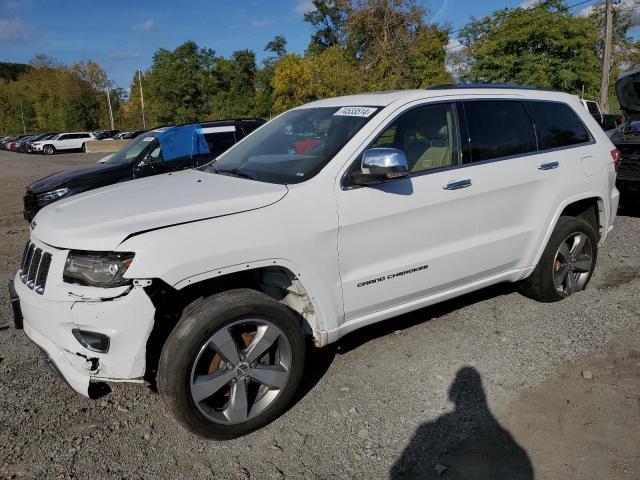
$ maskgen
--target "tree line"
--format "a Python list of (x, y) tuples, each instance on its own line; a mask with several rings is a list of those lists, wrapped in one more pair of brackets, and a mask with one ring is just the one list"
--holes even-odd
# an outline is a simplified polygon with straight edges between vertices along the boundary
[[(278, 34), (263, 48), (267, 56), (258, 64), (254, 50), (237, 50), (228, 57), (217, 55), (214, 49), (188, 41), (173, 50), (160, 49), (154, 54), (151, 67), (133, 77), (128, 94), (124, 89), (114, 88), (103, 69), (95, 61), (79, 62), (69, 67), (42, 55), (36, 56), (28, 66), (0, 63), (0, 133), (22, 132), (23, 127), (28, 131), (92, 130), (109, 127), (107, 89), (110, 97), (117, 129), (137, 129), (142, 127), (140, 81), (143, 87), (146, 125), (151, 126), (211, 119), (246, 117), (268, 118), (294, 106), (321, 98), (363, 92), (415, 88), (456, 81), (522, 84), (555, 89), (595, 99), (599, 89), (603, 44), (604, 2), (597, 3), (587, 15), (578, 15), (565, 0), (544, 0), (527, 7), (505, 8), (483, 18), (473, 18), (461, 29), (453, 31), (449, 26), (426, 22), (427, 11), (420, 0), (313, 0), (314, 9), (303, 16), (313, 32), (304, 54), (288, 53), (286, 39)], [(614, 79), (622, 70), (638, 64), (640, 57), (640, 42), (630, 37), (631, 30), (640, 25), (640, 0), (627, 0), (614, 8), (614, 43), (611, 72)], [(612, 105), (618, 105), (611, 90)]]

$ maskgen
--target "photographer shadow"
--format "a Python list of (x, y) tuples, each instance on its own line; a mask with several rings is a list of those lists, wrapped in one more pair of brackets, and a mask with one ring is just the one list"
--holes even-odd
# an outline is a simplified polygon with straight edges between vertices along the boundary
[(508, 431), (501, 427), (488, 408), (480, 374), (473, 367), (465, 367), (459, 370), (449, 390), (449, 398), (455, 405), (454, 411), (443, 415), (434, 421), (426, 423), (420, 426), (401, 456), (390, 470), (391, 479), (436, 479), (493, 480), (498, 479), (521, 480), (532, 480), (534, 476), (533, 467), (525, 450), (516, 442)]

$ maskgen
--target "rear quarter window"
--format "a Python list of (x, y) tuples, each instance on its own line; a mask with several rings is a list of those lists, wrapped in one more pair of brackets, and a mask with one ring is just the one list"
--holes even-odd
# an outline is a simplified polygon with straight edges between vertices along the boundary
[(539, 147), (542, 150), (586, 143), (591, 140), (591, 136), (573, 109), (564, 103), (552, 102), (542, 102), (528, 101), (528, 107), (532, 114), (538, 137)]

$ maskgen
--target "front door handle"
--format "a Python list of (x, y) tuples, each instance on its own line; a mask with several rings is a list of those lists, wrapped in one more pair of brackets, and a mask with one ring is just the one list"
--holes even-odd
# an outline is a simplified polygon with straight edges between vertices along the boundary
[(541, 170), (550, 170), (555, 169), (559, 167), (559, 162), (555, 161), (554, 162), (544, 163), (538, 166), (538, 169)]
[(470, 179), (464, 179), (462, 180), (454, 181), (450, 182), (442, 187), (446, 190), (455, 190), (459, 189), (466, 188), (472, 185), (472, 183)]

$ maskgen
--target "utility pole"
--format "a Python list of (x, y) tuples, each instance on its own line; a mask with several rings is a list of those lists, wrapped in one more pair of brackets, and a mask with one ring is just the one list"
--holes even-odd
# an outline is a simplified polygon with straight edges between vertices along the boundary
[(599, 95), (599, 106), (602, 113), (609, 113), (608, 96), (611, 59), (612, 37), (613, 23), (612, 6), (613, 0), (605, 0), (605, 16), (604, 39), (604, 43), (602, 64), (601, 83)]
[(111, 101), (110, 100), (110, 92), (108, 84), (104, 87), (106, 88), (106, 93), (108, 102), (109, 114), (110, 118), (111, 130), (115, 130), (114, 123)]
[(141, 71), (142, 70), (138, 69), (139, 77), (139, 81), (141, 100), (141, 109), (142, 115), (143, 129), (146, 129), (146, 123), (144, 109), (144, 102), (142, 84), (142, 76)]
[(23, 127), (23, 134), (26, 134), (26, 129), (23, 110), (21, 99), (19, 99), (19, 103), (20, 107), (22, 121)]

